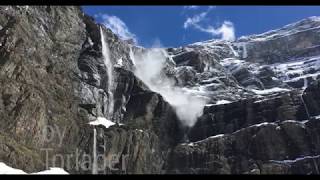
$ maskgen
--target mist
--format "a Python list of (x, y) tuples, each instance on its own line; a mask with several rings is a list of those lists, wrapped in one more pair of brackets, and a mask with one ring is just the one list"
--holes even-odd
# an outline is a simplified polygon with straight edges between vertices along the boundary
[(151, 90), (158, 93), (162, 95), (165, 100), (175, 109), (177, 115), (180, 120), (185, 126), (192, 127), (196, 122), (198, 117), (200, 117), (203, 113), (203, 109), (207, 101), (203, 98), (193, 95), (184, 88), (184, 89), (175, 85), (173, 81), (167, 77), (163, 71), (166, 65), (166, 59), (168, 56), (164, 50), (160, 48), (153, 48), (145, 52), (134, 55), (135, 68), (134, 73), (137, 77), (141, 79)]

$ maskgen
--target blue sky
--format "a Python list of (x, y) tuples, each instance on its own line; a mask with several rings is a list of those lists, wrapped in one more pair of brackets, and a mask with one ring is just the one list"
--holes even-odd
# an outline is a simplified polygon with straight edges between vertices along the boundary
[(156, 45), (160, 45), (166, 47), (176, 47), (200, 41), (211, 39), (226, 39), (231, 40), (246, 35), (262, 33), (269, 30), (282, 27), (287, 24), (312, 16), (320, 16), (320, 6), (83, 6), (83, 10), (88, 14), (94, 17), (99, 23), (103, 23), (124, 39), (134, 39), (140, 46), (150, 47)]

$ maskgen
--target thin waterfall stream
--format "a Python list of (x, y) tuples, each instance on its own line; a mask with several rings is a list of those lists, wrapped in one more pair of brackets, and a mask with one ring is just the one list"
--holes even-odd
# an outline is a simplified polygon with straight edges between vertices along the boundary
[(307, 115), (307, 118), (310, 119), (310, 114), (307, 106), (304, 100), (303, 95), (305, 90), (308, 86), (308, 81), (306, 77), (304, 79), (304, 84), (302, 90), (301, 96), (301, 100), (304, 106), (305, 111)]
[[(107, 92), (108, 96), (107, 113), (101, 112), (105, 114), (105, 118), (103, 117), (97, 117), (97, 124), (102, 124), (106, 125), (106, 123), (110, 123), (113, 118), (114, 105), (113, 86), (113, 65), (110, 59), (110, 54), (109, 50), (108, 45), (105, 39), (102, 28), (100, 26), (100, 34), (101, 40), (103, 61), (107, 72)], [(93, 155), (92, 174), (98, 174), (98, 169), (97, 148), (97, 130), (95, 126), (93, 129), (94, 132), (93, 137)]]

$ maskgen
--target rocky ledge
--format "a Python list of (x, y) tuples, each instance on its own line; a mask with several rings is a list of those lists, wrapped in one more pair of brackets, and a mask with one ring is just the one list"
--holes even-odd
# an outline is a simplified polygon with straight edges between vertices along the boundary
[[(195, 121), (188, 125), (183, 121), (180, 104), (175, 104), (166, 93), (139, 74), (139, 63), (150, 50), (122, 40), (109, 29), (95, 22), (93, 18), (85, 15), (79, 7), (39, 6), (0, 6), (0, 162), (29, 173), (41, 171), (53, 167), (60, 167), (70, 173), (82, 174), (87, 173), (116, 174), (156, 174), (171, 173), (206, 174), (319, 174), (320, 157), (320, 64), (319, 37), (320, 21), (318, 17), (311, 17), (275, 30), (259, 35), (243, 37), (233, 42), (213, 40), (191, 44), (183, 47), (161, 49), (161, 55), (154, 56), (164, 60), (163, 68), (158, 74), (162, 82), (188, 94), (188, 97), (197, 97), (205, 100), (205, 104), (201, 103), (201, 113), (197, 115)], [(194, 105), (196, 101), (190, 101), (189, 106)], [(106, 159), (111, 163), (104, 167)]]

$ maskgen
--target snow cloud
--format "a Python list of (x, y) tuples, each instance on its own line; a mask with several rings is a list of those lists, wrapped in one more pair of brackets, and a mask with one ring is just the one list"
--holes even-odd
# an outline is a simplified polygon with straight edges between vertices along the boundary
[[(132, 56), (136, 65), (136, 70), (135, 68), (134, 74), (138, 77), (153, 91), (161, 94), (164, 99), (174, 108), (179, 118), (185, 126), (191, 127), (195, 124), (197, 120), (203, 113), (203, 109), (206, 104), (206, 99), (194, 95), (189, 92), (185, 89), (181, 87), (176, 86), (173, 80), (168, 78), (164, 73), (164, 69), (166, 65), (168, 55), (167, 55), (166, 51), (161, 48), (153, 48), (143, 53), (137, 54)], [(158, 44), (154, 45), (158, 47)]]

